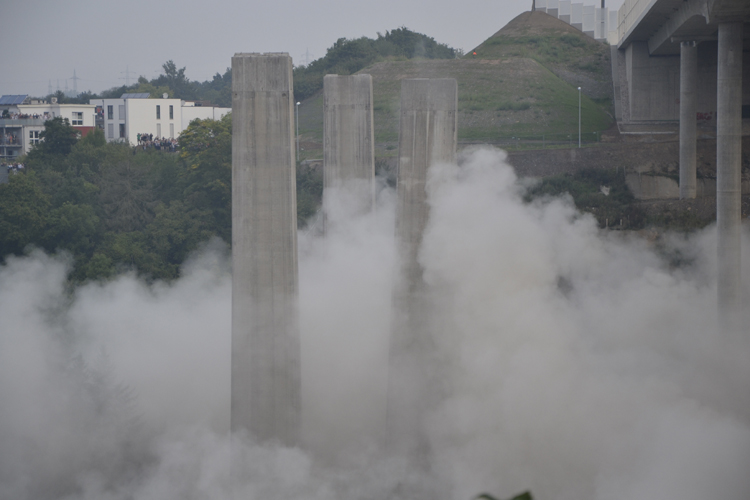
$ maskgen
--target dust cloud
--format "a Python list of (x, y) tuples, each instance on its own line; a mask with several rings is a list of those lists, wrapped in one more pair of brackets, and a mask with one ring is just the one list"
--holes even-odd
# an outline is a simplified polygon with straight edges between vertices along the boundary
[[(657, 246), (639, 236), (598, 229), (594, 219), (577, 211), (568, 197), (523, 202), (526, 181), (517, 180), (502, 151), (485, 148), (466, 152), (457, 164), (433, 167), (427, 184), (431, 213), (419, 258), (435, 304), (434, 337), (441, 354), (445, 397), (424, 423), (431, 446), (430, 474), (413, 480), (434, 485), (445, 499), (468, 500), (485, 491), (502, 498), (528, 489), (540, 500), (676, 498), (687, 500), (750, 498), (750, 424), (750, 337), (720, 333), (716, 327), (715, 228), (688, 236), (669, 235)], [(327, 237), (300, 233), (300, 316), (302, 351), (304, 450), (257, 445), (244, 437), (228, 440), (231, 280), (229, 254), (224, 244), (212, 240), (186, 263), (179, 281), (147, 284), (127, 273), (110, 282), (66, 288), (67, 259), (35, 251), (5, 260), (0, 277), (0, 499), (126, 500), (230, 498), (230, 461), (246, 471), (238, 488), (242, 498), (272, 499), (396, 498), (405, 463), (383, 452), (391, 298), (396, 263), (393, 190), (381, 187), (375, 212), (346, 218), (346, 202), (338, 200)], [(750, 262), (750, 234), (743, 228), (743, 264)], [(748, 296), (750, 270), (745, 268), (743, 287)]]

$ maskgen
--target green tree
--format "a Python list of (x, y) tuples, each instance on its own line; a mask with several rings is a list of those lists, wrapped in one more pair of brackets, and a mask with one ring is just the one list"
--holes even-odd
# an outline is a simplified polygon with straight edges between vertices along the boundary
[[(148, 246), (147, 237), (142, 231), (133, 231), (129, 232), (109, 232), (104, 234), (104, 240), (99, 252), (113, 262), (116, 270), (129, 270), (138, 271), (141, 275), (158, 279), (162, 278), (169, 279), (177, 276), (172, 268), (164, 269), (163, 262)], [(99, 259), (101, 264), (106, 259)]]
[(150, 246), (163, 262), (163, 268), (175, 277), (180, 265), (191, 251), (196, 249), (200, 243), (209, 239), (213, 233), (212, 229), (205, 217), (199, 210), (190, 208), (180, 201), (173, 201), (168, 205), (161, 204), (157, 206), (155, 219), (147, 226), (146, 233)]
[(77, 143), (79, 132), (72, 127), (67, 118), (55, 117), (44, 122), (44, 129), (40, 134), (41, 141), (35, 145), (29, 154), (29, 158), (33, 160), (41, 156), (47, 156), (52, 155), (65, 156), (69, 154), (73, 146)]
[(149, 93), (151, 98), (162, 98), (165, 93), (168, 97), (173, 98), (175, 93), (168, 85), (157, 86), (142, 76), (138, 78), (138, 85), (131, 91), (135, 93)]
[(50, 97), (55, 98), (58, 104), (63, 104), (68, 103), (68, 99), (64, 92), (60, 90), (57, 90), (53, 95), (52, 93)]
[(306, 66), (299, 66), (294, 69), (294, 93), (297, 100), (306, 99), (322, 88), (324, 74), (352, 74), (381, 59), (390, 57), (405, 58), (454, 59), (457, 54), (456, 50), (437, 42), (433, 38), (412, 31), (405, 27), (390, 31), (386, 31), (385, 35), (378, 34), (378, 38), (374, 40), (366, 37), (354, 39), (339, 38), (327, 51), (326, 55)]
[(47, 219), (49, 204), (49, 198), (42, 190), (34, 173), (20, 174), (11, 176), (8, 183), (0, 184), (0, 256), (5, 256), (9, 254), (20, 254), (28, 244), (40, 244), (42, 233), (47, 224)]
[(126, 159), (102, 166), (98, 182), (99, 188), (98, 199), (105, 229), (120, 233), (137, 231), (145, 227), (153, 218), (153, 211), (157, 202), (149, 180), (148, 165), (133, 159)]
[(113, 260), (108, 256), (102, 253), (95, 253), (89, 260), (82, 264), (80, 268), (74, 274), (74, 278), (78, 281), (93, 280), (111, 277), (115, 272), (115, 265)]
[(100, 231), (100, 220), (95, 214), (93, 207), (89, 205), (78, 205), (65, 201), (62, 206), (51, 210), (47, 218), (43, 239), (46, 248), (51, 251), (62, 249), (68, 250), (75, 255), (80, 254), (90, 255), (95, 247)]
[(88, 144), (95, 148), (99, 148), (106, 145), (106, 140), (103, 129), (95, 128), (93, 130), (89, 131), (89, 133), (79, 141), (79, 143)]
[(194, 120), (180, 136), (180, 155), (185, 164), (180, 180), (183, 191), (184, 201), (190, 206), (211, 213), (212, 225), (217, 235), (227, 241), (231, 241), (231, 197), (232, 163), (231, 152), (232, 128), (231, 115), (226, 115), (220, 120)]
[(320, 170), (310, 168), (298, 165), (296, 173), (297, 211), (298, 223), (298, 227), (304, 227), (309, 219), (316, 213), (322, 202), (323, 184), (323, 176)]
[(151, 84), (158, 87), (166, 86), (174, 92), (174, 96), (184, 99), (195, 99), (196, 95), (193, 83), (189, 81), (185, 74), (186, 67), (178, 68), (171, 59), (162, 65), (163, 70), (163, 74), (151, 81)]

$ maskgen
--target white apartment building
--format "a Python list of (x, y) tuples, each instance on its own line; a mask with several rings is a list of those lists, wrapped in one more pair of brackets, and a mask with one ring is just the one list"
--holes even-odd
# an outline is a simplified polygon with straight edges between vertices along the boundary
[(124, 94), (118, 99), (91, 99), (89, 104), (102, 107), (96, 123), (104, 130), (107, 141), (126, 141), (132, 145), (136, 145), (138, 135), (151, 134), (155, 137), (176, 138), (189, 124), (195, 118), (206, 118), (219, 119), (232, 109), (203, 106), (196, 106), (192, 103), (170, 98), (153, 99), (149, 98), (149, 94), (142, 94)]
[(187, 128), (191, 121), (198, 119), (206, 119), (219, 120), (227, 114), (231, 112), (231, 108), (226, 108), (210, 106), (204, 106), (192, 101), (183, 101), (181, 110), (182, 114), (182, 127), (183, 129)]
[(52, 118), (59, 117), (68, 119), (69, 123), (84, 136), (95, 127), (95, 106), (90, 104), (59, 104), (53, 100), (49, 102), (42, 100), (31, 99), (26, 95), (5, 95), (0, 98), (0, 114), (5, 117), (0, 118), (0, 158), (11, 159), (29, 152), (34, 145), (40, 141), (40, 134), (44, 129), (44, 122)]

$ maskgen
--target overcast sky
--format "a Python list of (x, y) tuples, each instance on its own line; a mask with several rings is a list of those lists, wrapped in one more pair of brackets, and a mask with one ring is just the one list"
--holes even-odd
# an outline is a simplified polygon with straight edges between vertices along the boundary
[[(159, 1), (131, 0), (117, 2), (104, 0), (0, 0), (0, 18), (4, 21), (0, 36), (0, 94), (46, 95), (51, 80), (52, 90), (73, 88), (73, 71), (78, 76), (77, 91), (99, 91), (126, 83), (127, 71), (132, 84), (141, 75), (151, 80), (162, 72), (161, 65), (171, 59), (180, 67), (185, 67), (188, 79), (203, 81), (225, 71), (235, 52), (288, 52), (296, 65), (304, 62), (307, 51), (311, 60), (324, 56), (327, 49), (339, 38), (375, 37), (378, 33), (404, 26), (432, 37), (437, 41), (467, 51), (475, 47), (520, 13), (530, 9), (532, 0), (466, 0), (460, 1), (426, 0), (280, 0), (260, 2), (256, 0), (163, 0)], [(609, 9), (619, 7), (623, 0), (608, 0)], [(582, 0), (586, 4), (599, 4), (599, 0)]]

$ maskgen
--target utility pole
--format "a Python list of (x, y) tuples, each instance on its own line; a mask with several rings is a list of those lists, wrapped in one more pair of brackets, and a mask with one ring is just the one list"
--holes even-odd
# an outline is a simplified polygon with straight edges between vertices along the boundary
[(301, 103), (302, 102), (296, 102), (296, 155), (296, 159), (298, 163), (300, 158), (299, 133), (299, 107)]
[(579, 98), (578, 115), (578, 148), (581, 148), (581, 87), (578, 87)]
[(80, 78), (76, 76), (76, 71), (74, 68), (74, 73), (72, 78), (71, 78), (73, 81), (73, 91), (76, 96), (78, 95), (77, 86), (77, 80), (81, 79)]
[(302, 60), (305, 66), (309, 65), (311, 61), (312, 57), (314, 57), (314, 55), (310, 53), (308, 48), (306, 48), (306, 52), (302, 55)]
[(135, 75), (135, 72), (130, 72), (129, 70), (129, 66), (126, 66), (126, 71), (124, 72), (120, 72), (121, 74), (124, 73), (125, 75), (125, 77), (120, 77), (120, 79), (124, 79), (126, 83), (126, 86), (130, 86), (130, 75), (131, 73)]

